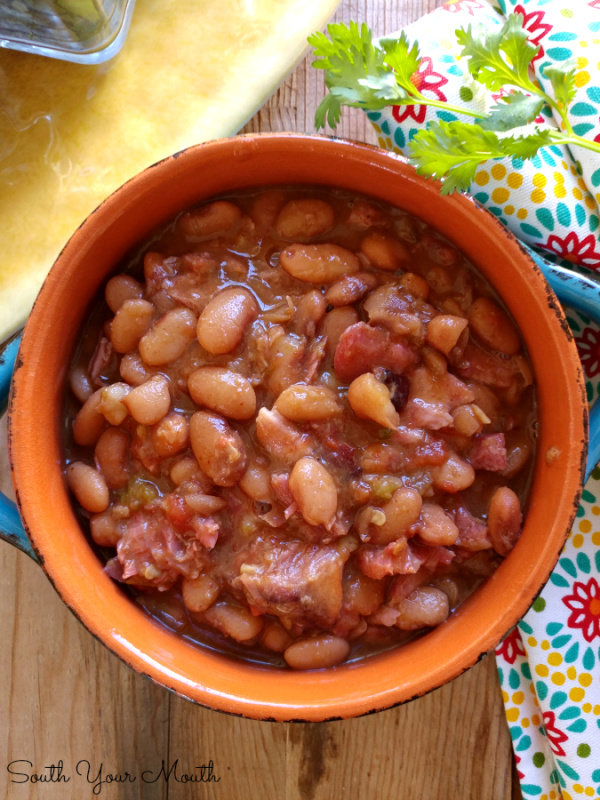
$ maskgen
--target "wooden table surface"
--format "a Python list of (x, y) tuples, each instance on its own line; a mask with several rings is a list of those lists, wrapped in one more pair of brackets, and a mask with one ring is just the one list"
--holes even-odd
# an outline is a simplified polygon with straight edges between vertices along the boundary
[[(40, 568), (21, 552), (0, 541), (0, 797), (15, 800), (84, 800), (99, 796), (106, 800), (186, 800), (190, 798), (217, 800), (332, 800), (340, 798), (387, 800), (495, 800), (521, 798), (493, 657), (488, 657), (452, 683), (406, 705), (360, 719), (339, 722), (279, 724), (250, 721), (199, 708), (134, 673), (93, 638), (65, 607)], [(308, 56), (262, 109), (248, 123), (243, 131), (314, 131), (314, 111), (323, 93), (322, 75), (312, 68)], [(378, 36), (396, 30), (441, 4), (439, 0), (343, 0), (334, 19), (366, 21)], [(363, 115), (357, 111), (347, 111), (336, 133), (353, 139), (376, 141)], [(183, 773), (199, 774), (193, 767), (212, 762), (215, 782), (185, 783)], [(4, 445), (0, 448), (0, 477), (5, 491), (10, 485)], [(36, 774), (54, 778), (46, 782), (33, 782)], [(178, 763), (166, 781), (166, 770)], [(119, 774), (125, 782), (110, 781)]]

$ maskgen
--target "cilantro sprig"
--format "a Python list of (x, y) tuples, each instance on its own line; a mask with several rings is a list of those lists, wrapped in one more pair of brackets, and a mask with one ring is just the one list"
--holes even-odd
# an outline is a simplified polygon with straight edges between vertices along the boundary
[[(530, 64), (540, 49), (530, 43), (520, 14), (511, 14), (501, 29), (490, 31), (482, 26), (459, 29), (455, 33), (471, 77), (493, 93), (508, 85), (512, 90), (484, 113), (466, 105), (458, 106), (424, 96), (412, 80), (422, 61), (418, 44), (411, 44), (403, 31), (398, 37), (374, 40), (366, 23), (359, 26), (356, 22), (329, 24), (326, 35), (318, 31), (307, 39), (314, 50), (313, 67), (325, 70), (325, 80), (328, 92), (318, 107), (315, 118), (316, 129), (339, 124), (342, 106), (358, 107), (365, 111), (377, 111), (389, 106), (426, 105), (459, 115), (461, 119), (448, 122), (434, 121), (416, 134), (409, 144), (410, 161), (421, 175), (443, 179), (442, 194), (468, 189), (480, 164), (491, 159), (506, 157), (533, 158), (541, 147), (556, 144), (576, 145), (600, 153), (600, 143), (581, 137), (574, 132), (566, 113), (575, 95), (575, 65), (571, 60), (559, 66), (545, 66), (544, 75), (550, 82), (554, 96), (547, 94), (533, 75)], [(537, 126), (534, 121), (545, 107), (551, 109), (560, 120), (560, 129)]]

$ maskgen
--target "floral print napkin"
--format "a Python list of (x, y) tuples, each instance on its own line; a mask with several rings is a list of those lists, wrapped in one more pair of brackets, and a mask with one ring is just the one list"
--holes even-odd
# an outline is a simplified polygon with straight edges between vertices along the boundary
[[(549, 581), (522, 620), (497, 648), (496, 657), (505, 709), (524, 797), (545, 800), (600, 798), (600, 467), (596, 468), (586, 485), (573, 529)], [(458, 56), (460, 49), (452, 32), (471, 25), (501, 26), (510, 12), (521, 13), (531, 42), (541, 47), (533, 63), (537, 78), (549, 90), (541, 68), (575, 58), (577, 94), (570, 108), (570, 121), (576, 133), (600, 142), (600, 0), (452, 0), (406, 29), (409, 39), (418, 41), (423, 58), (420, 69), (413, 77), (423, 95), (459, 105), (467, 103), (475, 110), (487, 110), (506, 89), (494, 95), (472, 79)], [(582, 272), (600, 272), (600, 157), (581, 148), (546, 147), (530, 162), (514, 158), (488, 162), (480, 167), (470, 188), (471, 193), (521, 239), (546, 258)], [(445, 110), (406, 105), (368, 114), (382, 147), (406, 153), (408, 141), (431, 119), (459, 119)], [(575, 337), (586, 376), (589, 403), (598, 397), (600, 382), (600, 330), (590, 320), (567, 308), (568, 319)], [(540, 125), (557, 125), (550, 112), (535, 121)]]

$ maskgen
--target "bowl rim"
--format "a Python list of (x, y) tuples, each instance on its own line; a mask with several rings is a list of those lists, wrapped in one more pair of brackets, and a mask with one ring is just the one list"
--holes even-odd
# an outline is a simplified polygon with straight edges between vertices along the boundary
[[(466, 195), (439, 196), (439, 184), (418, 177), (405, 158), (372, 145), (321, 135), (286, 133), (240, 135), (192, 146), (147, 168), (114, 192), (75, 231), (48, 274), (25, 327), (11, 389), (9, 409), (9, 453), (17, 502), (28, 535), (45, 571), (64, 602), (96, 638), (138, 672), (200, 705), (256, 719), (317, 721), (358, 716), (403, 703), (440, 686), (462, 673), (498, 644), (504, 634), (516, 624), (549, 577), (573, 522), (582, 490), (587, 432), (587, 406), (583, 376), (575, 345), (561, 308), (539, 269), (499, 221)], [(179, 204), (193, 193), (197, 202), (244, 187), (243, 180), (277, 171), (283, 179), (261, 182), (268, 185), (300, 183), (303, 173), (330, 177), (322, 182), (373, 195), (355, 183), (369, 176), (381, 200), (400, 191), (393, 179), (401, 178), (402, 203), (408, 211), (422, 196), (428, 199), (428, 215), (443, 209), (436, 227), (452, 241), (468, 241), (460, 247), (489, 280), (489, 269), (472, 257), (485, 245), (487, 259), (503, 257), (512, 270), (509, 285), (498, 290), (523, 332), (537, 374), (560, 371), (559, 389), (539, 383), (540, 436), (529, 509), (522, 538), (513, 552), (522, 554), (518, 564), (512, 556), (442, 625), (425, 636), (386, 653), (316, 673), (277, 670), (241, 662), (188, 644), (150, 619), (107, 576), (78, 526), (60, 472), (60, 413), (68, 356), (91, 297), (91, 286), (99, 287), (125, 254), (122, 241), (139, 242), (142, 228), (149, 232), (165, 221), (193, 203)], [(61, 316), (64, 300), (72, 296), (75, 274), (85, 301)], [(560, 400), (564, 416), (559, 430), (552, 429), (553, 405)], [(458, 235), (451, 211), (468, 219), (469, 229)], [(94, 254), (102, 274), (96, 281), (93, 269), (81, 269)], [(542, 456), (557, 441), (559, 461), (550, 463)], [(213, 191), (228, 168), (237, 179)], [(201, 177), (201, 187), (181, 187), (189, 175)], [(557, 509), (552, 522), (542, 506), (550, 498)], [(535, 540), (535, 526), (545, 521), (544, 540)], [(541, 358), (554, 347), (551, 369)], [(469, 644), (458, 648), (455, 643), (466, 634)], [(533, 317), (542, 327), (528, 333)], [(35, 409), (36, 424), (31, 426), (31, 409)], [(261, 184), (255, 177), (246, 186)]]

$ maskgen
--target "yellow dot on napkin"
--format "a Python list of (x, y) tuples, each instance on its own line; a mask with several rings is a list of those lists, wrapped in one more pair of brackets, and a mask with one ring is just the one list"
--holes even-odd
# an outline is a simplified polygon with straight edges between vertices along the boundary
[(600, 515), (600, 507), (596, 505), (594, 505), (591, 510), (594, 515)]
[(576, 676), (576, 670), (574, 666), (570, 666), (567, 670), (567, 676), (570, 680), (574, 680)]
[(560, 11), (561, 15), (565, 17), (566, 18), (571, 18), (573, 15), (573, 11), (570, 9), (566, 8), (562, 8)]
[[(592, 210), (595, 208), (595, 204), (593, 199), (591, 196), (587, 195), (584, 200), (585, 204), (588, 208)], [(596, 197), (600, 203), (600, 194), (595, 196)]]
[(536, 725), (536, 726), (540, 724), (541, 721), (539, 716), (537, 714), (533, 714), (535, 715), (532, 715), (531, 720), (532, 724)]
[(579, 687), (575, 687), (570, 690), (569, 694), (569, 698), (574, 702), (580, 702), (585, 696), (585, 690)]
[(515, 211), (514, 206), (510, 205), (506, 205), (504, 209), (504, 213), (508, 215), (512, 215), (514, 212)]
[(539, 204), (543, 202), (546, 197), (546, 193), (541, 189), (535, 189), (531, 194), (531, 198), (532, 202)]
[(582, 686), (587, 687), (591, 685), (593, 680), (593, 678), (591, 674), (587, 673), (583, 673), (578, 678), (579, 682)]
[(512, 700), (515, 705), (519, 705), (523, 703), (524, 699), (524, 695), (522, 691), (515, 691), (512, 696)]
[(530, 724), (530, 723), (529, 719), (526, 718), (521, 720), (521, 726), (524, 728), (528, 728)]
[(582, 707), (583, 712), (587, 714), (591, 712), (592, 710), (592, 706), (590, 702), (583, 704)]
[(558, 199), (563, 198), (565, 197), (567, 193), (566, 189), (562, 183), (557, 183), (554, 187), (554, 194)]
[(596, 531), (592, 536), (592, 543), (598, 546), (600, 546), (600, 531)]
[(584, 541), (584, 537), (580, 534), (576, 534), (571, 538), (571, 543), (575, 548), (579, 548), (583, 545)]
[(486, 185), (489, 181), (489, 175), (486, 170), (478, 171), (475, 177), (475, 183), (480, 186)]
[(577, 187), (573, 187), (572, 192), (573, 196), (578, 200), (582, 200), (583, 198), (583, 194), (581, 190)]
[(529, 636), (527, 640), (528, 645), (532, 647), (536, 647), (537, 645), (537, 638), (536, 640), (533, 636)]
[(564, 674), (560, 672), (554, 672), (551, 676), (551, 681), (556, 685), (562, 685), (564, 684), (566, 679)]
[(548, 657), (548, 663), (554, 666), (560, 666), (563, 660), (563, 658), (561, 654), (557, 652), (551, 652)]
[(587, 58), (580, 55), (577, 59), (577, 68), (579, 69), (583, 69), (589, 63)]
[(600, 705), (595, 705), (593, 709), (593, 713), (596, 715), (600, 715)]
[(547, 182), (547, 177), (542, 173), (537, 173), (533, 176), (532, 181), (533, 185), (537, 188), (542, 188), (546, 186)]
[(518, 720), (519, 716), (519, 709), (517, 708), (511, 708), (507, 710), (505, 714), (506, 718), (509, 722), (514, 722)]
[(588, 533), (592, 530), (592, 525), (590, 520), (585, 519), (580, 521), (579, 526), (579, 530), (583, 533)]
[(517, 211), (517, 216), (520, 220), (524, 220), (527, 216), (528, 215), (528, 211), (526, 209), (522, 208)]
[(499, 204), (505, 203), (508, 199), (510, 195), (509, 191), (503, 187), (499, 187), (494, 189), (491, 196), (493, 201)]
[(549, 673), (548, 667), (546, 665), (542, 664), (538, 664), (535, 668), (536, 673), (541, 677), (547, 677)]
[(501, 180), (505, 177), (506, 173), (506, 169), (504, 165), (500, 164), (495, 164), (491, 169), (492, 177), (496, 180)]
[(576, 74), (574, 78), (575, 85), (580, 88), (590, 82), (590, 73), (584, 70)]
[(517, 189), (522, 185), (523, 180), (523, 176), (517, 172), (513, 172), (508, 175), (507, 179), (507, 183), (510, 188)]
[(544, 650), (549, 650), (550, 648), (550, 642), (547, 640), (543, 640), (541, 644), (541, 648)]

